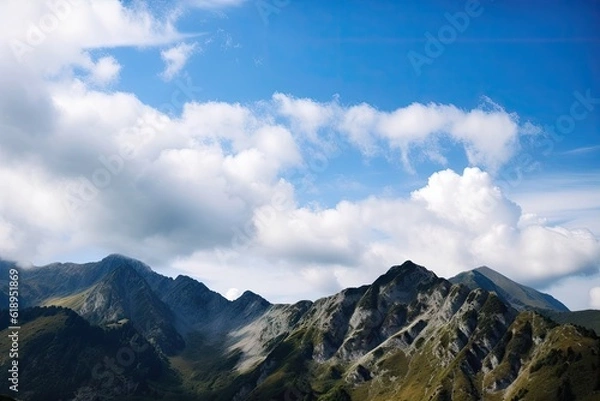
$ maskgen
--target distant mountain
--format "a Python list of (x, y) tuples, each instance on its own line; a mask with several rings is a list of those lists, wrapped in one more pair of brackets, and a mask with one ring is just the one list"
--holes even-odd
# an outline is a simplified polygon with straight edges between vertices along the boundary
[(559, 312), (555, 311), (541, 311), (542, 314), (561, 324), (569, 324), (578, 325), (593, 330), (596, 334), (600, 336), (600, 310), (584, 310), (580, 311)]
[(148, 284), (136, 270), (128, 266), (117, 266), (110, 270), (93, 285), (80, 292), (61, 297), (45, 299), (42, 305), (56, 305), (70, 308), (93, 324), (104, 326), (115, 325), (128, 320), (151, 342), (157, 344), (162, 351), (171, 354), (183, 348), (184, 340), (174, 326), (174, 313), (152, 290)]
[[(156, 273), (143, 263), (116, 254), (97, 262), (80, 265), (56, 264), (21, 271), (21, 283), (31, 291), (30, 304), (62, 306), (24, 308), (21, 326), (22, 376), (33, 383), (29, 393), (18, 394), (25, 400), (89, 400), (106, 390), (105, 382), (94, 380), (92, 372), (95, 361), (115, 361), (117, 353), (129, 353), (136, 335), (148, 346), (146, 353), (131, 364), (121, 356), (128, 369), (120, 369), (118, 378), (141, 385), (125, 394), (110, 394), (114, 400), (155, 400), (265, 401), (284, 400), (346, 401), (421, 400), (600, 400), (600, 337), (579, 325), (559, 324), (534, 310), (553, 302), (508, 279), (503, 280), (480, 268), (453, 283), (410, 261), (392, 267), (371, 284), (353, 288), (317, 300), (274, 305), (249, 290), (232, 302), (188, 276), (169, 278)], [(7, 322), (0, 325), (0, 369), (8, 363)], [(46, 387), (52, 391), (53, 397), (45, 396)], [(58, 377), (69, 378), (60, 383)]]
[(454, 277), (448, 280), (455, 284), (462, 284), (471, 289), (481, 288), (487, 291), (494, 291), (505, 302), (509, 304), (519, 311), (535, 309), (557, 311), (561, 312), (570, 310), (566, 306), (548, 294), (542, 293), (513, 281), (492, 269), (484, 266), (467, 272), (461, 273)]

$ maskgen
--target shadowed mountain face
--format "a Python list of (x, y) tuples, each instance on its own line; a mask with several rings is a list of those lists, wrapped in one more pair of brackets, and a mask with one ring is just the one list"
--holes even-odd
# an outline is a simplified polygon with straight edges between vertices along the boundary
[(494, 291), (502, 300), (520, 311), (531, 309), (548, 310), (560, 312), (570, 311), (565, 305), (551, 296), (537, 291), (529, 287), (522, 285), (511, 280), (490, 268), (484, 266), (467, 272), (462, 273), (448, 280), (455, 284), (459, 283), (465, 285), (471, 289), (480, 288), (490, 291)]
[[(35, 307), (23, 311), (20, 315), (19, 346), (19, 391), (17, 395), (8, 389), (10, 382), (3, 380), (1, 385), (2, 393), (16, 395), (19, 399), (44, 401), (48, 400), (95, 399), (83, 397), (92, 393), (99, 399), (109, 399), (132, 395), (151, 394), (149, 386), (153, 380), (162, 379), (166, 380), (175, 374), (169, 372), (168, 364), (132, 325), (126, 323), (107, 331), (92, 325), (73, 311), (57, 307), (43, 308)], [(0, 340), (0, 349), (10, 348), (8, 335), (8, 312), (3, 310), (0, 314), (0, 329), (2, 333)], [(8, 352), (0, 355), (0, 366), (5, 373), (11, 363)]]
[[(125, 394), (113, 395), (112, 399), (215, 400), (425, 400), (600, 399), (600, 341), (593, 331), (569, 324), (560, 325), (534, 311), (550, 304), (560, 311), (560, 302), (513, 282), (489, 269), (477, 269), (448, 281), (409, 261), (391, 268), (371, 284), (347, 289), (319, 300), (274, 305), (249, 290), (232, 302), (190, 277), (167, 278), (156, 273), (142, 263), (116, 254), (97, 262), (82, 265), (58, 264), (21, 271), (21, 286), (30, 290), (29, 305), (56, 305), (67, 309), (36, 308), (24, 313), (22, 328), (22, 371), (39, 373), (42, 384), (51, 382), (52, 361), (39, 358), (40, 335), (53, 350), (64, 346), (64, 337), (77, 346), (72, 349), (61, 372), (73, 378), (57, 390), (64, 399), (94, 399), (81, 397), (103, 389), (83, 362), (119, 351), (113, 348), (137, 336), (149, 346), (144, 358), (136, 359), (135, 370), (122, 369), (119, 377), (134, 377), (139, 386)], [(0, 365), (7, 366), (8, 342), (0, 342)], [(43, 399), (43, 387), (34, 386), (25, 399)], [(80, 325), (62, 336), (66, 316)], [(88, 335), (95, 339), (88, 347), (82, 339)], [(0, 336), (6, 337), (8, 324), (3, 324)]]
[(58, 300), (45, 302), (45, 304), (61, 304), (66, 307), (70, 307), (93, 324), (103, 325), (118, 324), (123, 321), (130, 321), (146, 338), (169, 355), (183, 348), (184, 342), (182, 337), (174, 327), (174, 314), (169, 307), (158, 298), (149, 285), (135, 269), (125, 266), (118, 266), (110, 271), (93, 286), (71, 297), (68, 302), (62, 302)]

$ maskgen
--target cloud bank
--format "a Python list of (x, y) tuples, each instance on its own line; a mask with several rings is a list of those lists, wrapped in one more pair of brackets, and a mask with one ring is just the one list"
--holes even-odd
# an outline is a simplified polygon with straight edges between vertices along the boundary
[[(82, 1), (60, 11), (23, 2), (10, 13), (19, 12), (19, 20), (44, 21), (52, 14), (59, 23), (33, 46), (26, 29), (0, 7), (0, 34), (13, 45), (0, 49), (0, 58), (11, 61), (0, 64), (0, 92), (12, 94), (0, 100), (0, 256), (41, 263), (62, 259), (62, 255), (121, 252), (176, 272), (186, 271), (233, 298), (239, 289), (250, 288), (277, 302), (321, 296), (341, 288), (371, 281), (391, 265), (410, 259), (446, 276), (484, 264), (525, 283), (542, 286), (565, 277), (599, 272), (600, 243), (589, 231), (552, 224), (524, 212), (494, 184), (494, 172), (516, 155), (521, 136), (531, 134), (532, 125), (486, 98), (480, 106), (466, 111), (452, 104), (414, 103), (383, 111), (367, 103), (345, 105), (337, 98), (326, 102), (280, 93), (250, 104), (183, 101), (181, 113), (171, 113), (144, 103), (134, 94), (104, 88), (118, 81), (121, 65), (113, 55), (95, 57), (91, 50), (119, 46), (171, 46), (184, 38), (170, 21), (158, 21), (144, 8), (128, 8), (116, 0), (100, 4)], [(327, 174), (328, 163), (342, 147), (354, 149), (365, 159), (380, 157), (401, 163), (407, 171), (415, 171), (417, 160), (427, 159), (440, 166), (424, 186), (404, 196), (377, 194), (351, 201), (342, 196), (334, 206), (323, 207), (305, 203), (298, 194), (305, 174)], [(176, 45), (166, 51), (166, 78), (179, 73), (191, 51), (190, 45)], [(444, 140), (463, 150), (470, 166), (457, 172), (447, 168)], [(27, 45), (21, 53), (15, 48), (20, 42)]]

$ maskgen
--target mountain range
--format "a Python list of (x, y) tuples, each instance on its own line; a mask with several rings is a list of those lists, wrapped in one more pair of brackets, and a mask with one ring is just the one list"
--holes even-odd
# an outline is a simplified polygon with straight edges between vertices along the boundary
[(18, 268), (20, 289), (19, 346), (20, 393), (11, 392), (5, 380), (1, 392), (21, 400), (225, 400), (229, 401), (322, 400), (600, 400), (600, 339), (597, 333), (600, 311), (571, 312), (561, 303), (550, 296), (514, 282), (485, 266), (447, 280), (410, 261), (392, 267), (371, 284), (347, 289), (315, 301), (304, 300), (293, 304), (273, 304), (249, 290), (232, 302), (192, 278), (182, 275), (172, 278), (158, 274), (142, 262), (120, 255), (111, 255), (98, 262), (82, 264), (60, 263), (24, 269), (11, 262), (0, 260), (0, 287), (3, 291), (0, 316), (0, 369), (9, 369), (8, 270)]

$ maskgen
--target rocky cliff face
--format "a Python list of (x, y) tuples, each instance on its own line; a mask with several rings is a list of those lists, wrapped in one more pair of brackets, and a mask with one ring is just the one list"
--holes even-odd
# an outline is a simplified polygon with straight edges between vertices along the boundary
[(183, 336), (175, 329), (174, 314), (168, 306), (160, 300), (147, 283), (136, 270), (121, 266), (111, 271), (95, 285), (82, 293), (78, 294), (79, 298), (78, 302), (72, 305), (72, 309), (93, 324), (104, 326), (121, 324), (126, 321), (130, 321), (138, 331), (165, 353), (172, 354), (183, 348), (184, 344)]
[[(279, 389), (299, 389), (316, 397), (338, 397), (333, 399), (459, 399), (519, 399), (527, 394), (546, 394), (547, 399), (560, 399), (566, 390), (585, 398), (598, 393), (599, 342), (593, 333), (573, 326), (560, 326), (532, 311), (520, 312), (505, 303), (495, 294), (479, 288), (472, 290), (460, 284), (455, 285), (410, 262), (394, 267), (369, 286), (346, 290), (313, 303), (271, 307), (262, 317), (232, 334), (233, 349), (242, 353), (236, 368), (242, 373), (260, 373), (247, 394), (247, 388), (242, 392), (250, 399), (283, 396)], [(584, 381), (583, 375), (591, 375), (595, 379)], [(572, 381), (581, 379), (575, 389)], [(568, 330), (561, 337), (560, 330)]]
[[(572, 325), (559, 325), (532, 310), (515, 308), (495, 292), (448, 281), (409, 261), (390, 269), (370, 285), (348, 289), (313, 302), (305, 301), (290, 305), (273, 305), (250, 291), (232, 303), (189, 277), (166, 278), (136, 263), (113, 257), (112, 263), (86, 265), (88, 279), (73, 279), (72, 291), (62, 285), (59, 297), (45, 291), (47, 297), (38, 302), (70, 307), (91, 322), (106, 327), (125, 319), (131, 322), (169, 362), (178, 378), (165, 384), (158, 398), (174, 391), (179, 399), (234, 400), (440, 400), (597, 399), (600, 395), (600, 342), (594, 332)], [(71, 265), (64, 274), (76, 274)]]

